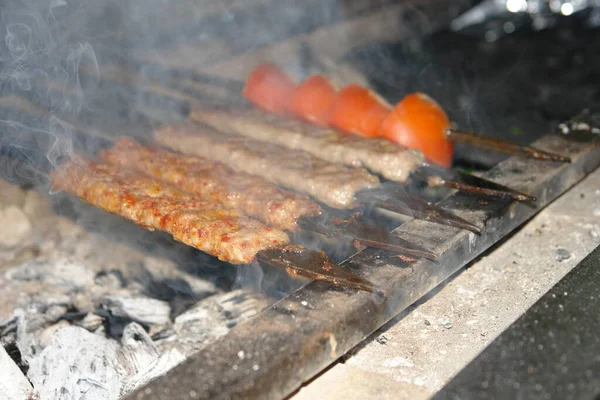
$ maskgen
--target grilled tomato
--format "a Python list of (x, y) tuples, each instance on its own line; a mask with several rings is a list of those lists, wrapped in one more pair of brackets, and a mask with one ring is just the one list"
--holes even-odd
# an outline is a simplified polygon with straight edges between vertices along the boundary
[(437, 164), (443, 167), (451, 167), (454, 149), (453, 144), (447, 137), (446, 130), (450, 128), (450, 120), (439, 104), (430, 97), (422, 93), (412, 93), (407, 96), (395, 106), (393, 110), (383, 121), (380, 128), (380, 135), (407, 148), (420, 150), (430, 162)]
[(259, 107), (271, 112), (282, 114), (286, 113), (286, 105), (295, 89), (296, 85), (290, 76), (282, 69), (270, 63), (263, 63), (254, 69), (247, 80), (243, 90), (243, 94), (247, 100)]
[(288, 110), (297, 116), (308, 121), (321, 126), (328, 126), (330, 113), (333, 104), (336, 98), (336, 90), (326, 77), (320, 74), (316, 74), (309, 77), (297, 86), (295, 90), (292, 94), (288, 106)]
[(390, 106), (369, 89), (353, 84), (344, 88), (338, 93), (331, 109), (330, 120), (329, 125), (347, 132), (367, 137), (375, 137), (379, 135), (379, 130), (383, 120), (387, 117), (391, 110)]

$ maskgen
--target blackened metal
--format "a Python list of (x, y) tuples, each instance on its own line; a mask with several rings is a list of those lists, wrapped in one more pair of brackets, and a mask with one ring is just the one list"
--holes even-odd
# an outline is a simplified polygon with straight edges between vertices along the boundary
[(454, 142), (460, 142), (471, 146), (490, 149), (496, 151), (516, 156), (523, 156), (536, 159), (543, 160), (561, 162), (570, 162), (570, 158), (557, 154), (548, 152), (529, 146), (523, 146), (513, 142), (499, 139), (471, 132), (449, 129), (446, 132), (447, 137)]
[(456, 377), (433, 398), (437, 400), (450, 399), (598, 399), (600, 395), (600, 357), (597, 352), (600, 347), (600, 319), (597, 314), (600, 307), (600, 246), (594, 251), (548, 292), (521, 317), (506, 330)]
[(425, 181), (431, 186), (443, 186), (448, 188), (455, 189), (462, 192), (491, 197), (495, 197), (525, 202), (536, 202), (536, 197), (521, 192), (499, 184), (488, 179), (481, 178), (477, 176), (456, 170), (450, 170), (433, 167), (422, 167), (412, 173), (416, 178)]
[(359, 222), (354, 219), (349, 221), (342, 221), (338, 226), (341, 233), (351, 237), (359, 243), (365, 246), (375, 248), (379, 248), (419, 258), (423, 258), (434, 261), (438, 260), (438, 256), (424, 247), (415, 244), (376, 227)]
[(420, 236), (440, 258), (438, 262), (422, 259), (412, 263), (384, 250), (368, 249), (354, 255), (342, 264), (381, 289), (384, 295), (379, 297), (363, 291), (335, 290), (325, 282), (313, 282), (271, 306), (253, 319), (234, 328), (229, 334), (132, 395), (133, 399), (238, 399), (245, 398), (280, 399), (290, 394), (373, 332), (532, 216), (599, 165), (598, 144), (571, 141), (557, 135), (548, 135), (535, 142), (534, 146), (563, 153), (573, 161), (569, 164), (544, 162), (513, 157), (500, 163), (484, 176), (489, 179), (525, 190), (538, 198), (537, 206), (458, 193), (443, 201), (442, 206), (455, 210), (458, 215), (483, 227), (480, 236), (464, 230), (412, 220), (393, 231), (402, 238)]
[(465, 229), (477, 234), (481, 234), (481, 229), (470, 222), (428, 201), (407, 194), (405, 190), (395, 190), (401, 187), (395, 184), (391, 185), (384, 184), (382, 188), (359, 192), (356, 197), (360, 201), (368, 205), (388, 210), (393, 212), (434, 223)]
[(414, 243), (391, 234), (387, 231), (377, 227), (359, 222), (353, 218), (342, 220), (326, 217), (318, 217), (302, 217), (297, 220), (298, 225), (301, 229), (315, 232), (329, 238), (344, 237), (351, 239), (359, 244), (369, 247), (384, 249), (419, 258), (425, 258), (431, 260), (438, 260), (437, 255), (423, 247)]
[(347, 288), (374, 292), (378, 291), (371, 282), (343, 269), (326, 256), (324, 252), (317, 252), (298, 246), (285, 246), (287, 247), (263, 250), (257, 253), (256, 258), (259, 263), (276, 267), (285, 270), (289, 275), (306, 277), (318, 281), (323, 281), (333, 285)]

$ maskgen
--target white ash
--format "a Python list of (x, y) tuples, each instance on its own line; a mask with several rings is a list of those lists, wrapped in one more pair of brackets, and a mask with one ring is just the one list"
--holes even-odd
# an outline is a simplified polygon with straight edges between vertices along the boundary
[(175, 336), (167, 337), (158, 343), (162, 346), (175, 346), (188, 356), (201, 349), (207, 344), (224, 335), (235, 326), (241, 322), (248, 319), (257, 314), (269, 304), (264, 296), (239, 290), (228, 293), (207, 298), (194, 307), (176, 317), (173, 327), (173, 332)]
[(120, 381), (116, 366), (117, 350), (118, 346), (116, 342), (91, 333), (79, 327), (72, 326), (60, 330), (54, 335), (52, 344), (48, 346), (35, 358), (29, 364), (28, 376), (39, 395), (41, 400), (48, 400), (69, 398), (102, 399), (117, 399), (120, 391)]
[(33, 388), (29, 381), (9, 355), (4, 348), (5, 347), (0, 346), (0, 370), (2, 378), (0, 381), (0, 400), (20, 400), (30, 398), (33, 393)]
[(139, 322), (143, 324), (154, 324), (163, 325), (169, 322), (170, 308), (166, 302), (146, 297), (103, 296), (100, 300), (102, 307), (110, 312), (114, 316), (131, 319), (133, 321)]
[(117, 367), (119, 374), (123, 379), (121, 386), (121, 396), (125, 396), (158, 376), (162, 375), (180, 363), (185, 360), (185, 356), (175, 348), (165, 351), (161, 353), (147, 333), (139, 324), (131, 323), (125, 329), (121, 340), (122, 346), (118, 351), (118, 363)]
[(34, 260), (23, 263), (7, 270), (6, 277), (11, 280), (18, 281), (30, 281), (35, 280), (42, 281), (46, 284), (63, 288), (69, 292), (90, 286), (94, 281), (95, 273), (80, 263), (69, 260), (62, 259), (56, 260), (45, 260)]

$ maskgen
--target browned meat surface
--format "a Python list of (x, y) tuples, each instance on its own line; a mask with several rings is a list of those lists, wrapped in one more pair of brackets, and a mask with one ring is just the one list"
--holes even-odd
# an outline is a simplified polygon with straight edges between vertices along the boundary
[(52, 184), (56, 188), (76, 196), (89, 203), (109, 212), (117, 214), (150, 230), (159, 230), (170, 233), (175, 239), (230, 263), (241, 264), (252, 262), (258, 251), (281, 246), (289, 242), (288, 236), (282, 231), (268, 227), (257, 221), (239, 215), (237, 211), (206, 201), (199, 201), (192, 195), (140, 173), (124, 169), (116, 165), (96, 163), (74, 156), (52, 173)]
[(235, 170), (252, 174), (297, 191), (306, 193), (332, 207), (339, 208), (352, 208), (357, 206), (355, 195), (360, 190), (379, 186), (379, 179), (362, 168), (351, 168), (315, 157), (304, 151), (290, 149), (273, 144), (256, 141), (240, 135), (222, 133), (203, 125), (186, 124), (182, 125), (167, 125), (155, 130), (154, 137), (156, 142), (179, 152), (224, 162)]
[(297, 217), (320, 214), (320, 207), (307, 197), (283, 190), (261, 178), (235, 171), (221, 163), (203, 158), (174, 153), (163, 149), (146, 147), (131, 139), (124, 138), (117, 141), (112, 149), (104, 151), (101, 157), (109, 162), (140, 171), (155, 178), (163, 180), (179, 188), (196, 195), (201, 199), (224, 205), (256, 218), (267, 224), (283, 230), (295, 230)]
[(257, 109), (232, 106), (220, 107), (209, 106), (194, 109), (191, 114), (191, 118), (197, 121), (211, 126), (220, 131), (236, 133), (253, 139), (281, 145), (291, 149), (303, 150), (317, 157), (333, 162), (356, 167), (364, 167), (393, 181), (405, 182), (409, 174), (424, 163), (424, 159), (421, 153), (401, 147), (385, 139), (373, 138), (366, 139), (356, 135), (349, 135), (335, 130), (322, 128), (291, 118), (284, 118), (272, 113), (265, 112)]

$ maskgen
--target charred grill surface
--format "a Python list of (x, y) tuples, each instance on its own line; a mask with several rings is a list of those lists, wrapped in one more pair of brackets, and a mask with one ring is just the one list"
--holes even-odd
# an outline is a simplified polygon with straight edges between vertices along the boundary
[(103, 152), (100, 156), (109, 162), (142, 172), (150, 176), (164, 181), (206, 200), (238, 210), (242, 213), (258, 219), (268, 225), (284, 230), (296, 231), (296, 220), (302, 216), (316, 215), (320, 213), (320, 207), (308, 198), (304, 196), (280, 189), (260, 178), (240, 172), (236, 172), (220, 162), (212, 161), (205, 158), (187, 156), (173, 153), (164, 149), (146, 147), (131, 139), (124, 138), (117, 141), (111, 149)]
[(307, 193), (323, 203), (335, 208), (346, 209), (354, 208), (358, 206), (355, 194), (361, 190), (374, 188), (379, 185), (379, 179), (362, 168), (353, 168), (319, 159), (303, 151), (286, 149), (280, 146), (261, 142), (238, 135), (219, 132), (209, 127), (191, 124), (182, 124), (178, 125), (165, 125), (155, 130), (154, 137), (156, 142), (179, 152), (224, 162), (235, 170), (258, 176), (286, 187)]
[(331, 129), (322, 128), (291, 118), (283, 118), (273, 114), (256, 109), (237, 106), (220, 107), (209, 106), (193, 108), (190, 113), (190, 118), (194, 120), (211, 126), (218, 130), (230, 132), (266, 142), (273, 143), (292, 149), (303, 150), (317, 157), (339, 163), (356, 167), (364, 167), (390, 180), (401, 182), (406, 182), (409, 174), (424, 163), (424, 159), (421, 153), (401, 147), (387, 140), (376, 138), (365, 139), (356, 135), (350, 135)]
[(240, 215), (237, 211), (217, 205), (211, 202), (198, 200), (189, 194), (139, 173), (113, 165), (92, 162), (79, 157), (73, 157), (58, 168), (52, 175), (53, 187), (76, 196), (89, 203), (109, 212), (117, 214), (150, 230), (160, 230), (171, 234), (174, 239), (233, 264), (243, 264), (252, 262), (257, 252), (270, 248), (283, 246), (289, 242), (288, 236), (282, 231), (268, 227), (259, 222)]

